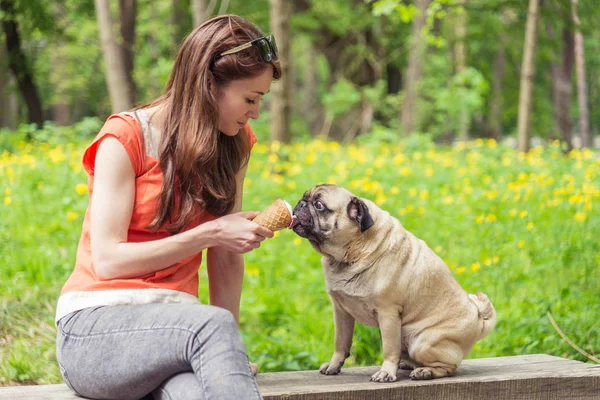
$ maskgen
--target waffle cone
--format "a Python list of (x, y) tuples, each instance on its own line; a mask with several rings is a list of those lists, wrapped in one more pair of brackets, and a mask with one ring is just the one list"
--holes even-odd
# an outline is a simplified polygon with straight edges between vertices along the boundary
[(283, 199), (277, 199), (277, 200), (256, 216), (253, 221), (264, 227), (273, 231), (281, 230), (289, 227), (292, 220), (291, 207)]

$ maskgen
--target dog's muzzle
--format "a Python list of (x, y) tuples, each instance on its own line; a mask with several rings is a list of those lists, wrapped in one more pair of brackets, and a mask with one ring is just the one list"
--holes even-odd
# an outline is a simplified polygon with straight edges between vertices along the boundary
[(309, 209), (308, 204), (305, 200), (300, 200), (294, 209), (293, 214), (296, 218), (296, 222), (292, 228), (296, 234), (302, 237), (307, 238), (310, 234), (312, 230), (313, 226), (313, 218)]

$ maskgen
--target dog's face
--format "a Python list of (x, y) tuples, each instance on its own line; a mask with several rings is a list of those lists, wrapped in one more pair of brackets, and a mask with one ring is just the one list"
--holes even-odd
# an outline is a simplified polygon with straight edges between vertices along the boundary
[(316, 186), (305, 193), (294, 208), (293, 213), (297, 217), (297, 222), (293, 228), (294, 232), (300, 236), (309, 240), (312, 246), (321, 254), (333, 255), (344, 249), (354, 237), (370, 228), (374, 223), (366, 203), (345, 189), (334, 185), (325, 184)]

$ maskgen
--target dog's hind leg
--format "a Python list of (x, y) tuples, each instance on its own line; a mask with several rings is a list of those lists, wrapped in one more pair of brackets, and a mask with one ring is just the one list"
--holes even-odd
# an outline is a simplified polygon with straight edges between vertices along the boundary
[(410, 358), (409, 354), (405, 351), (403, 350), (401, 353), (401, 359), (398, 365), (398, 368), (404, 370), (413, 370), (418, 366), (416, 362)]
[(411, 353), (412, 358), (421, 365), (411, 372), (409, 377), (414, 380), (425, 380), (450, 376), (454, 375), (464, 356), (461, 348), (452, 341), (447, 339), (434, 342), (429, 342), (421, 341), (414, 349)]

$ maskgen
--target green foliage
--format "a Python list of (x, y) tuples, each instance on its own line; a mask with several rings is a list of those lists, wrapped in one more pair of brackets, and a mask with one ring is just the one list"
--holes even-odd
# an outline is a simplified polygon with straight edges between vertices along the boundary
[[(484, 291), (492, 300), (498, 313), (498, 325), (491, 335), (476, 345), (469, 358), (544, 353), (586, 361), (558, 336), (545, 316), (550, 310), (564, 333), (589, 352), (600, 350), (598, 292), (600, 252), (600, 215), (595, 209), (600, 198), (598, 156), (588, 151), (575, 151), (565, 157), (557, 144), (522, 155), (493, 141), (478, 140), (451, 147), (436, 146), (426, 135), (414, 135), (398, 143), (393, 131), (381, 126), (371, 135), (358, 138), (360, 143), (345, 146), (330, 142), (303, 140), (292, 145), (266, 144), (264, 126), (254, 126), (261, 140), (254, 148), (245, 184), (244, 210), (261, 210), (279, 196), (293, 204), (314, 184), (326, 182), (341, 184), (360, 196), (374, 200), (443, 258), (461, 285), (469, 292)], [(75, 145), (60, 141), (62, 128), (47, 126), (32, 135), (57, 143), (2, 141), (7, 132), (0, 133), (0, 288), (0, 385), (12, 382), (58, 383), (60, 379), (54, 353), (54, 307), (61, 288), (73, 268), (82, 221), (88, 202), (87, 177), (81, 166), (81, 155), (91, 136)], [(262, 371), (315, 369), (332, 355), (334, 334), (331, 304), (326, 294), (320, 257), (306, 241), (286, 229), (245, 256), (246, 272), (241, 310), (241, 327), (251, 360), (258, 363)], [(382, 361), (379, 330), (358, 325), (347, 366), (374, 365)], [(200, 299), (208, 302), (207, 276), (204, 265), (200, 270)], [(99, 121), (89, 120), (70, 130), (88, 136)], [(24, 126), (9, 137), (25, 136), (28, 128)]]
[(346, 80), (338, 80), (331, 88), (328, 94), (324, 95), (323, 102), (329, 114), (333, 116), (338, 116), (347, 112), (353, 107), (357, 105), (360, 101), (360, 91), (350, 82)]

